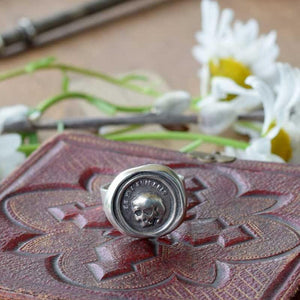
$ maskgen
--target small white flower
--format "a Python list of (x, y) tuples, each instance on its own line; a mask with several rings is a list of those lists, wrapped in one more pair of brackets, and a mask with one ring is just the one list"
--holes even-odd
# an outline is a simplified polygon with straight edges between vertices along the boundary
[(191, 102), (191, 98), (190, 94), (185, 91), (172, 91), (166, 93), (160, 97), (156, 99), (154, 104), (153, 107), (153, 112), (157, 113), (174, 114), (181, 114), (189, 108)]
[(217, 1), (209, 0), (202, 0), (201, 4), (202, 26), (202, 30), (196, 34), (196, 38), (199, 44), (193, 48), (193, 53), (196, 59), (201, 63), (202, 67), (199, 73), (201, 81), (201, 96), (207, 96), (210, 91), (210, 83), (213, 76), (220, 75), (231, 78), (243, 86), (245, 78), (252, 74), (266, 80), (273, 78), (275, 71), (275, 62), (279, 53), (279, 48), (276, 42), (276, 32), (272, 31), (266, 35), (259, 35), (259, 26), (257, 21), (252, 19), (245, 23), (238, 20), (232, 24), (234, 13), (231, 9), (225, 9), (221, 11)]
[[(253, 87), (262, 102), (264, 110), (264, 121), (260, 138), (255, 138), (250, 141), (250, 146), (244, 151), (239, 150), (235, 153), (239, 158), (250, 159), (258, 159), (273, 161), (286, 161), (296, 163), (300, 163), (300, 134), (299, 130), (300, 122), (300, 117), (298, 109), (300, 101), (300, 69), (294, 69), (287, 64), (277, 64), (279, 78), (278, 85), (273, 88), (263, 81), (256, 77), (251, 77), (247, 78), (246, 82)], [(226, 148), (226, 153), (230, 154), (234, 150)]]
[(2, 180), (8, 175), (18, 166), (24, 162), (25, 158), (26, 158), (24, 154), (17, 151), (17, 150), (21, 144), (21, 139), (20, 135), (16, 134), (7, 134), (3, 135), (0, 135), (0, 180)]
[(26, 118), (29, 111), (29, 108), (23, 105), (14, 105), (16, 106), (12, 106), (4, 107), (0, 108), (0, 134), (2, 133), (4, 128), (4, 124), (7, 122), (15, 122), (23, 120)]

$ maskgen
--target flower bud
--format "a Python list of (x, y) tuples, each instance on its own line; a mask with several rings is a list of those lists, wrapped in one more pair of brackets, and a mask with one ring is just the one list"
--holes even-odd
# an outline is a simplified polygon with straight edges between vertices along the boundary
[(12, 106), (2, 107), (0, 110), (0, 134), (1, 134), (4, 128), (5, 123), (8, 122), (16, 122), (21, 121), (27, 119), (27, 115), (29, 110), (27, 106), (21, 105), (14, 105), (16, 106)]
[(189, 108), (191, 100), (191, 98), (190, 94), (184, 91), (172, 91), (166, 93), (160, 97), (156, 99), (156, 100), (153, 106), (153, 112), (155, 113), (176, 114), (181, 114)]

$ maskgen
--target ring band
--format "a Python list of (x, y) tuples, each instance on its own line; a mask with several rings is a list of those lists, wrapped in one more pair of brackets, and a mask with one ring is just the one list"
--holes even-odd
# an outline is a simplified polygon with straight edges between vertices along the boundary
[(186, 206), (186, 198), (184, 186), (183, 177), (175, 172), (170, 168), (166, 166), (157, 164), (149, 164), (125, 170), (116, 176), (116, 178), (109, 184), (102, 187), (101, 192), (104, 210), (107, 217), (113, 226), (122, 233), (135, 237), (141, 238), (162, 236), (172, 231), (181, 224), (185, 214)]

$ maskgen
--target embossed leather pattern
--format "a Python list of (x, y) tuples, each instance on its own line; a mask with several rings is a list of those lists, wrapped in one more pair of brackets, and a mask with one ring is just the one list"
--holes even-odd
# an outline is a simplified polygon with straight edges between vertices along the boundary
[[(240, 161), (220, 164), (203, 164), (180, 153), (142, 146), (107, 141), (84, 134), (60, 135), (46, 144), (3, 184), (1, 190), (0, 237), (0, 299), (30, 299), (34, 298), (61, 299), (288, 299), (295, 294), (299, 282), (300, 166)], [(147, 163), (159, 163), (169, 166), (185, 177), (185, 183), (188, 200), (188, 209), (184, 223), (169, 235), (156, 239), (135, 239), (121, 234), (110, 225), (102, 209), (100, 187), (109, 182), (122, 170)]]

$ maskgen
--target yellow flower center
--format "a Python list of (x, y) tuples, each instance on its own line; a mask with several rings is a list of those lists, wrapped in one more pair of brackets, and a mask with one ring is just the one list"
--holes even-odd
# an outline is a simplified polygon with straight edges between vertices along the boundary
[[(291, 159), (292, 155), (291, 139), (287, 132), (283, 129), (281, 129), (277, 135), (277, 136), (272, 139), (271, 144), (271, 151), (272, 153), (277, 155), (284, 159), (287, 162)], [(273, 127), (272, 125), (271, 129)]]
[[(248, 67), (237, 61), (232, 58), (221, 58), (216, 62), (212, 60), (209, 62), (209, 66), (211, 77), (220, 76), (229, 78), (233, 80), (239, 85), (245, 88), (249, 88), (251, 87), (246, 84), (245, 83), (245, 79), (252, 74), (250, 69)], [(236, 95), (228, 95), (228, 97), (224, 100), (228, 101), (232, 100), (235, 96)]]

